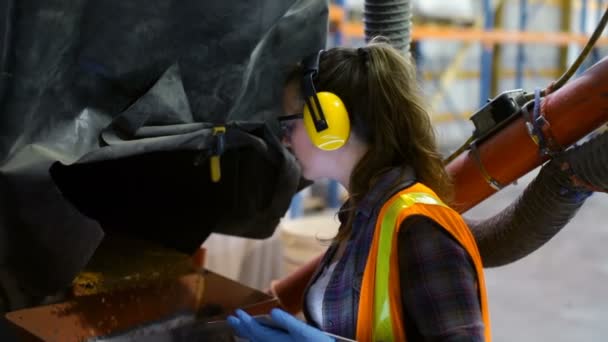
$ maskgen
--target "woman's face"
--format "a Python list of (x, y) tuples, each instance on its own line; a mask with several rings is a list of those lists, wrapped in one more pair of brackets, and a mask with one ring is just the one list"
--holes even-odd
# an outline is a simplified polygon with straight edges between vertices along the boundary
[[(284, 123), (286, 130), (283, 140), (283, 144), (290, 149), (297, 159), (301, 167), (303, 177), (310, 180), (318, 180), (324, 178), (333, 178), (337, 167), (335, 159), (332, 155), (335, 154), (335, 151), (324, 151), (316, 147), (312, 142), (307, 133), (302, 119), (294, 119)], [(303, 112), (304, 102), (300, 95), (298, 86), (295, 82), (291, 82), (285, 88), (283, 95), (283, 108), (286, 115), (294, 114)]]

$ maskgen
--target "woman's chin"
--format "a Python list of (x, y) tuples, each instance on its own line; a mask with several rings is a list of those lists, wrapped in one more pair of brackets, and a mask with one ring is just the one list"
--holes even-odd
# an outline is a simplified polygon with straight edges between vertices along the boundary
[(309, 172), (307, 172), (307, 169), (301, 165), (301, 174), (304, 179), (311, 181), (315, 181), (317, 180), (315, 176)]

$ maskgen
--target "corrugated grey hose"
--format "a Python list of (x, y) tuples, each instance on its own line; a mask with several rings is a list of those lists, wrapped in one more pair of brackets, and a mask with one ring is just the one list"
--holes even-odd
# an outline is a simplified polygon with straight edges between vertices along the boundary
[(410, 0), (366, 0), (364, 6), (364, 20), (366, 41), (370, 40), (374, 37), (380, 35), (389, 39), (392, 46), (399, 50), (406, 56), (409, 52), (409, 47), (411, 40), (411, 20), (412, 12)]
[(491, 218), (478, 222), (467, 220), (476, 238), (485, 267), (501, 266), (524, 257), (539, 248), (553, 237), (568, 223), (591, 193), (588, 187), (576, 184), (582, 181), (604, 192), (608, 190), (608, 133), (605, 132), (581, 145), (565, 151), (544, 165), (539, 174), (528, 186), (517, 200), (501, 212)]

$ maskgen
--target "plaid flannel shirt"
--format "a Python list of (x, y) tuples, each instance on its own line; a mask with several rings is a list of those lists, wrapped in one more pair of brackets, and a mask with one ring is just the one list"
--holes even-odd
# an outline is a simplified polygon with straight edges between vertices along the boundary
[[(474, 267), (465, 250), (440, 227), (432, 220), (422, 217), (412, 217), (405, 220), (398, 238), (400, 279), (402, 292), (404, 320), (408, 341), (483, 341), (484, 326), (482, 321)], [(311, 324), (331, 333), (354, 339), (356, 334), (356, 325), (361, 283), (379, 211), (387, 198), (381, 196), (387, 193), (391, 186), (405, 171), (396, 167), (383, 175), (372, 190), (363, 198), (356, 211), (351, 238), (347, 241), (342, 255), (337, 262), (324, 294), (322, 311), (323, 322), (312, 322), (306, 305), (304, 305), (304, 315)], [(339, 246), (334, 242), (327, 251), (319, 267), (313, 276), (309, 285), (314, 283), (331, 261)], [(415, 179), (412, 175), (393, 193), (412, 185)], [(303, 297), (307, 298), (308, 288)], [(344, 217), (339, 218), (344, 223)]]

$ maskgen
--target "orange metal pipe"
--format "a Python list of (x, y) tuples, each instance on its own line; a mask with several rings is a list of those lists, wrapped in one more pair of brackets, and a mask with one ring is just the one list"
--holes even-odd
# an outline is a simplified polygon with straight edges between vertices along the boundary
[(286, 277), (282, 279), (271, 282), (271, 293), (278, 298), (280, 306), (287, 311), (293, 314), (298, 313), (302, 308), (302, 304), (304, 300), (304, 292), (308, 282), (312, 277), (324, 254), (319, 255)]
[[(541, 113), (549, 124), (555, 142), (564, 147), (571, 145), (608, 121), (608, 58), (604, 58), (575, 80), (568, 83), (563, 87), (543, 99), (541, 105)], [(520, 117), (510, 123), (478, 146), (478, 150), (481, 162), (491, 176), (503, 184), (509, 184), (541, 164), (547, 158), (540, 156), (537, 146), (530, 137), (526, 128), (524, 119)], [(453, 207), (461, 213), (469, 209), (494, 193), (494, 189), (488, 185), (477, 164), (469, 152), (462, 154), (446, 166), (453, 179), (455, 188), (455, 203)], [(285, 278), (275, 282), (272, 287), (281, 304), (293, 313), (302, 309), (304, 288), (311, 278), (321, 259), (319, 256)]]
[[(545, 44), (566, 46), (572, 43), (582, 45), (586, 44), (589, 39), (588, 35), (564, 32), (542, 32), (495, 30), (487, 31), (479, 29), (469, 28), (439, 27), (428, 25), (417, 25), (412, 31), (412, 40), (416, 41), (421, 40), (447, 40), (456, 41), (479, 42), (489, 44)], [(345, 22), (340, 25), (340, 30), (346, 37), (357, 38), (364, 38), (364, 28), (363, 24), (354, 22)], [(597, 43), (598, 46), (603, 46), (608, 43), (608, 39), (604, 38), (600, 38)]]
[[(604, 58), (577, 79), (567, 84), (562, 88), (544, 98), (541, 104), (541, 112), (550, 126), (550, 131), (556, 143), (564, 147), (569, 146), (608, 121), (608, 62), (608, 58)], [(541, 164), (547, 157), (541, 158), (537, 146), (528, 134), (523, 117), (519, 117), (478, 146), (480, 160), (489, 174), (502, 184), (509, 184)], [(453, 179), (455, 188), (455, 200), (452, 206), (460, 212), (466, 211), (494, 193), (496, 191), (487, 183), (470, 152), (460, 155), (446, 167)]]

